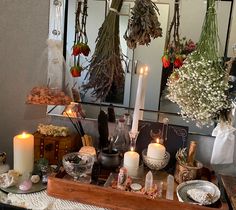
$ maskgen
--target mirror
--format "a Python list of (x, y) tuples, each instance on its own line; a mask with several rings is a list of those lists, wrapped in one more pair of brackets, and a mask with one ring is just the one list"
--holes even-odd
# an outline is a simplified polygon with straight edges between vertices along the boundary
[[(137, 72), (142, 65), (147, 64), (149, 67), (149, 73), (148, 78), (154, 86), (152, 85), (147, 87), (148, 90), (146, 96), (145, 109), (157, 110), (159, 97), (159, 89), (161, 78), (160, 69), (161, 71), (161, 59), (159, 59), (162, 55), (164, 47), (167, 28), (169, 15), (169, 3), (156, 3), (159, 9), (160, 13), (158, 16), (163, 32), (162, 37), (154, 40), (151, 43), (148, 47), (144, 46), (140, 46), (133, 50), (129, 50), (123, 37), (127, 28), (129, 16), (134, 3), (132, 1), (124, 2), (120, 14), (120, 39), (122, 52), (127, 58), (128, 69), (125, 69), (125, 83), (123, 101), (116, 103), (116, 101), (106, 101), (101, 104), (105, 105), (111, 103), (116, 106), (128, 108), (130, 107), (134, 107), (138, 80)], [(91, 52), (87, 60), (82, 57), (81, 62), (84, 66), (88, 65), (88, 62), (93, 54), (98, 31), (104, 20), (107, 6), (106, 1), (94, 0), (96, 1), (88, 1), (87, 33), (88, 37), (88, 43), (91, 49)], [(67, 19), (66, 44), (66, 61), (68, 66), (72, 66), (73, 60), (71, 53), (74, 40), (75, 20), (76, 0), (65, 1), (68, 5)], [(94, 105), (94, 98), (88, 93), (84, 95), (82, 94), (82, 100), (84, 104), (83, 107), (89, 106), (87, 104), (93, 103)], [(99, 108), (90, 105), (89, 112), (86, 113), (89, 118), (96, 118)], [(73, 83), (77, 82), (80, 86), (87, 82), (84, 79), (87, 71), (84, 71), (79, 79), (74, 79)], [(155, 54), (155, 56), (149, 56), (149, 53)], [(156, 116), (151, 119), (156, 120), (158, 116)], [(61, 109), (57, 107), (54, 112)], [(154, 95), (150, 90), (155, 90)], [(95, 104), (101, 105), (100, 104), (99, 100)]]
[[(134, 3), (128, 0), (129, 1), (124, 1), (120, 17), (120, 31), (122, 51), (124, 54), (128, 56), (129, 66), (128, 71), (126, 71), (126, 78), (125, 82), (123, 103), (112, 103), (120, 109), (116, 108), (116, 114), (122, 114), (134, 106), (136, 94), (138, 77), (135, 73), (138, 68), (146, 63), (149, 66), (150, 70), (147, 80), (147, 89), (144, 109), (146, 110), (144, 113), (144, 119), (149, 120), (161, 120), (164, 116), (170, 118), (170, 122), (176, 124), (189, 126), (191, 132), (195, 132), (209, 134), (211, 133), (212, 128), (197, 128), (194, 123), (188, 123), (184, 121), (176, 114), (178, 110), (176, 106), (165, 99), (163, 95), (160, 99), (160, 88), (162, 68), (161, 58), (163, 54), (164, 47), (167, 28), (169, 20), (172, 16), (174, 6), (174, 2), (171, 0), (160, 0), (156, 3), (160, 11), (160, 15), (159, 18), (163, 32), (163, 36), (152, 41), (150, 47), (140, 46), (133, 51), (127, 48), (123, 35), (126, 29), (130, 11)], [(180, 36), (197, 42), (199, 38), (206, 7), (206, 1), (202, 0), (197, 0), (193, 1), (189, 0), (181, 0), (180, 7)], [(89, 43), (91, 50), (90, 57), (93, 53), (98, 30), (102, 23), (105, 17), (107, 2), (102, 0), (92, 0), (88, 2), (88, 11), (87, 28)], [(224, 51), (227, 41), (227, 31), (229, 23), (229, 18), (232, 1), (217, 1), (217, 6), (219, 29), (219, 34), (221, 42), (221, 51), (223, 57)], [(67, 59), (67, 63), (70, 67), (71, 60), (70, 55), (74, 37), (74, 26), (75, 6), (76, 0), (66, 0), (68, 7), (68, 16), (66, 36)], [(86, 112), (88, 118), (96, 118), (100, 109), (100, 102), (94, 103), (94, 99), (87, 95), (83, 97), (83, 108), (88, 110)], [(57, 107), (52, 113), (61, 113), (64, 108)], [(78, 83), (83, 85), (85, 73), (84, 72)], [(101, 103), (105, 106), (110, 103)], [(164, 112), (158, 115), (157, 111)], [(83, 60), (84, 64), (86, 64), (87, 60)]]

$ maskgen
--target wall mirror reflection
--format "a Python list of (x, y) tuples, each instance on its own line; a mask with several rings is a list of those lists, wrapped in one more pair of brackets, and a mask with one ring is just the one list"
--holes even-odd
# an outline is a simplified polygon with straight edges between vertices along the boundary
[[(125, 83), (122, 95), (118, 100), (112, 97), (104, 101), (94, 101), (89, 92), (85, 94), (81, 91), (81, 99), (83, 103), (83, 108), (86, 112), (86, 117), (91, 118), (97, 118), (101, 105), (107, 106), (111, 102), (116, 108), (116, 114), (122, 114), (130, 110), (131, 114), (134, 106), (137, 88), (138, 79), (137, 70), (143, 65), (147, 64), (150, 70), (148, 75), (144, 108), (144, 119), (156, 121), (166, 117), (170, 118), (170, 123), (182, 125), (186, 125), (190, 127), (190, 132), (195, 132), (207, 134), (211, 134), (212, 127), (197, 128), (193, 122), (185, 122), (178, 114), (178, 107), (165, 98), (165, 89), (161, 94), (162, 66), (161, 58), (163, 54), (165, 45), (167, 31), (173, 15), (174, 7), (174, 1), (162, 0), (155, 2), (160, 12), (158, 16), (162, 29), (162, 37), (153, 40), (149, 46), (139, 46), (133, 50), (128, 48), (123, 38), (128, 22), (134, 2), (128, 0), (123, 2), (120, 14), (120, 23), (119, 27), (120, 33), (120, 40), (122, 52), (126, 57), (128, 69), (124, 65), (125, 73)], [(202, 0), (197, 0), (193, 1), (187, 0), (179, 0), (180, 22), (179, 31), (181, 38), (191, 39), (196, 43), (199, 38), (206, 9), (206, 1)], [(89, 46), (91, 50), (89, 56), (85, 59), (82, 58), (80, 62), (85, 66), (87, 65), (89, 60), (93, 54), (98, 31), (103, 22), (106, 15), (109, 9), (109, 1), (98, 0), (88, 1), (87, 33)], [(221, 56), (229, 56), (230, 49), (225, 53), (229, 37), (227, 33), (229, 27), (230, 13), (232, 5), (232, 1), (218, 1), (217, 4), (219, 35), (221, 41), (220, 48)], [(65, 31), (66, 55), (67, 66), (71, 66), (73, 62), (71, 55), (71, 50), (74, 42), (75, 24), (75, 15), (77, 0), (65, 1), (66, 7), (66, 16), (67, 26)], [(72, 82), (80, 86), (86, 83), (86, 69), (79, 78), (73, 78)], [(65, 108), (58, 106), (49, 114), (60, 114)]]

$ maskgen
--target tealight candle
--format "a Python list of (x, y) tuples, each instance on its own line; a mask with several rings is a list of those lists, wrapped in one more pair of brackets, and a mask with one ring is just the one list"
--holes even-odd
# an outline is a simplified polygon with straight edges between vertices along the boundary
[(157, 143), (151, 143), (148, 145), (147, 156), (148, 157), (156, 159), (162, 159), (164, 157), (166, 150), (164, 146), (163, 145), (156, 142)]
[(14, 170), (15, 170), (22, 174), (25, 173), (29, 173), (33, 171), (34, 159), (34, 136), (31, 134), (26, 133), (22, 133), (14, 137), (13, 143), (14, 157)]
[(138, 153), (132, 150), (127, 152), (124, 155), (124, 167), (126, 167), (128, 171), (129, 176), (130, 174), (134, 174), (131, 172), (136, 171), (137, 171), (137, 169), (139, 166), (139, 158), (140, 158)]

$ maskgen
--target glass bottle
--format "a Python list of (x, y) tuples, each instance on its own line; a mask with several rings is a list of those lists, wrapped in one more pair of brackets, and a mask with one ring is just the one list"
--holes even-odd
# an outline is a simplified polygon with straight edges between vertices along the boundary
[(129, 135), (127, 127), (125, 124), (125, 120), (124, 118), (120, 118), (116, 127), (114, 134), (114, 139), (113, 148), (117, 150), (122, 153), (126, 152), (128, 150), (129, 146)]

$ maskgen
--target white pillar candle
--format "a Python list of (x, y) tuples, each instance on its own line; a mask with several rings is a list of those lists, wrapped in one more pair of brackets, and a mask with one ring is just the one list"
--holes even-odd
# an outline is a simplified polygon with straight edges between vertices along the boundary
[(31, 134), (23, 133), (14, 137), (13, 143), (14, 157), (13, 155), (14, 163), (14, 169), (22, 174), (25, 173), (29, 173), (33, 171), (34, 161), (34, 136)]
[(164, 157), (166, 150), (164, 146), (158, 143), (151, 143), (148, 145), (147, 156), (148, 157), (156, 159), (160, 159), (164, 158)]
[(137, 170), (139, 166), (139, 154), (137, 152), (133, 151), (129, 151), (124, 154), (124, 167), (126, 167), (128, 171), (128, 174), (131, 175), (131, 174), (134, 175)]
[[(144, 109), (145, 103), (145, 98), (147, 83), (148, 67), (149, 66), (146, 66), (144, 71), (143, 82), (143, 86), (141, 96), (140, 109)], [(142, 120), (143, 118), (143, 113), (145, 112), (141, 111), (140, 110), (140, 115), (139, 119)]]
[(138, 124), (140, 117), (141, 100), (141, 97), (143, 85), (143, 80), (144, 74), (143, 76), (144, 71), (142, 67), (140, 70), (137, 89), (136, 95), (135, 104), (133, 115), (133, 119), (131, 131), (133, 133), (137, 133), (138, 131)]

